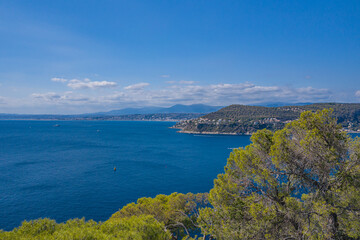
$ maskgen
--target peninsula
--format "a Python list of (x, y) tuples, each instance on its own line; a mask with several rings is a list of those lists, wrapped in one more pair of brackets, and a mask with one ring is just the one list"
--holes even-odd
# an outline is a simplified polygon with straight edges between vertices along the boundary
[(215, 112), (193, 119), (180, 121), (172, 127), (178, 129), (183, 133), (206, 134), (217, 134), (240, 135), (250, 135), (258, 130), (266, 128), (273, 131), (281, 129), (285, 126), (286, 123), (293, 121), (299, 118), (301, 113), (309, 110), (314, 112), (326, 108), (330, 108), (334, 110), (334, 115), (337, 119), (338, 123), (348, 132), (360, 132), (360, 104), (354, 103), (319, 103), (313, 104), (299, 106), (265, 107), (259, 106), (235, 105), (231, 105), (223, 108)]

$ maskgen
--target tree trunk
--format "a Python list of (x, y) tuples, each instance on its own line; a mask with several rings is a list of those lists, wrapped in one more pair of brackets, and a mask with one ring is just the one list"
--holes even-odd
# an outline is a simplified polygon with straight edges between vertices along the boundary
[(329, 223), (330, 225), (330, 230), (332, 234), (332, 235), (331, 239), (336, 239), (336, 235), (337, 236), (339, 232), (338, 231), (339, 224), (338, 222), (338, 218), (336, 213), (332, 212), (330, 215)]

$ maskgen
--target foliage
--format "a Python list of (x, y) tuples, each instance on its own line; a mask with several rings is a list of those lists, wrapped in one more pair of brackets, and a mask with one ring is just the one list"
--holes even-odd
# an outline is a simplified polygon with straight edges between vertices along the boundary
[(53, 220), (47, 218), (29, 221), (24, 221), (21, 226), (9, 232), (0, 231), (0, 239), (8, 240), (17, 239), (21, 240), (30, 239), (45, 240), (50, 239), (71, 239), (75, 240), (100, 239), (130, 239), (134, 240), (149, 239), (179, 239), (180, 237), (194, 235), (193, 232), (200, 229), (196, 224), (196, 220), (199, 214), (198, 208), (208, 206), (207, 194), (194, 194), (190, 193), (186, 194), (176, 193), (169, 195), (159, 195), (154, 198), (142, 198), (138, 199), (137, 203), (131, 203), (127, 205), (114, 214), (108, 221), (102, 223), (98, 223), (92, 220), (86, 221), (83, 219), (73, 219), (69, 220), (65, 223), (58, 224)]
[(131, 216), (139, 216), (144, 214), (153, 216), (157, 220), (165, 225), (165, 228), (171, 232), (175, 238), (186, 235), (190, 235), (192, 231), (196, 230), (198, 227), (196, 223), (196, 219), (198, 216), (198, 210), (200, 207), (204, 207), (208, 205), (207, 194), (194, 194), (190, 193), (186, 194), (177, 193), (173, 193), (170, 195), (158, 195), (154, 198), (142, 198), (138, 199), (137, 203), (130, 203), (112, 215), (109, 221), (125, 218)]
[(217, 239), (347, 239), (360, 238), (360, 139), (352, 139), (341, 131), (341, 127), (332, 116), (331, 110), (324, 110), (316, 113), (308, 111), (302, 113), (300, 119), (288, 124), (285, 128), (274, 133), (268, 130), (262, 130), (251, 136), (252, 144), (244, 148), (234, 150), (228, 160), (224, 174), (220, 174), (214, 183), (214, 188), (210, 191), (209, 200), (213, 207), (202, 209), (198, 220), (204, 234), (213, 236)]
[(69, 220), (65, 223), (57, 224), (54, 220), (46, 219), (41, 219), (29, 221), (24, 221), (21, 226), (9, 232), (0, 232), (0, 239), (5, 240), (49, 240), (53, 239), (60, 240), (66, 240), (70, 239), (75, 240), (94, 240), (129, 239), (133, 240), (162, 239), (171, 239), (170, 233), (165, 231), (162, 223), (160, 223), (151, 216), (145, 215), (135, 216), (118, 220), (108, 221), (101, 224), (91, 220), (86, 222), (84, 219), (77, 219)]

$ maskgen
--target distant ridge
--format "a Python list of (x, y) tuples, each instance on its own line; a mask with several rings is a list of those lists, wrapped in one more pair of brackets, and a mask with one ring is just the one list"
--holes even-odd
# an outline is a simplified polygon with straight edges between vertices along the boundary
[(331, 108), (334, 110), (334, 114), (337, 118), (339, 123), (346, 129), (350, 131), (360, 131), (360, 104), (356, 103), (316, 103), (318, 104), (313, 104), (297, 106), (266, 107), (260, 106), (232, 105), (223, 108), (217, 111), (200, 117), (196, 119), (188, 120), (177, 123), (174, 127), (181, 129), (181, 132), (189, 133), (212, 134), (251, 134), (260, 129), (266, 128), (272, 130), (277, 130), (283, 128), (287, 122), (293, 121), (299, 117), (301, 112), (309, 110), (312, 111), (321, 110), (325, 108)]
[(208, 113), (216, 111), (222, 108), (221, 106), (210, 106), (201, 104), (185, 105), (178, 104), (168, 108), (158, 107), (130, 108), (108, 111), (110, 112), (104, 112), (81, 114), (64, 115), (54, 114), (6, 114), (0, 113), (0, 120), (70, 120), (114, 120), (133, 121), (131, 120), (140, 121), (176, 121), (192, 119), (202, 116)]
[(112, 115), (114, 116), (119, 115), (140, 114), (144, 114), (165, 113), (208, 113), (216, 111), (222, 108), (224, 106), (211, 106), (202, 104), (198, 104), (186, 105), (179, 104), (169, 107), (154, 107), (132, 108), (127, 108), (105, 112), (97, 113), (93, 113), (95, 116), (96, 114), (103, 115)]
[(252, 104), (249, 106), (257, 106), (270, 107), (274, 107), (291, 106), (301, 106), (313, 104), (315, 103), (305, 102), (292, 103), (280, 102), (267, 102), (269, 103), (256, 104), (252, 105)]

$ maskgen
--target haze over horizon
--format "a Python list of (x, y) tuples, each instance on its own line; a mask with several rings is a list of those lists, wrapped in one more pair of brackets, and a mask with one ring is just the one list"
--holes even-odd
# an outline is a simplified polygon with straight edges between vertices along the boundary
[(343, 1), (142, 1), (83, 1), (35, 1), (15, 0), (0, 2), (0, 113), (71, 114), (96, 112), (127, 108), (152, 106), (169, 107), (178, 104), (203, 104), (217, 106), (224, 106), (232, 104), (264, 104), (272, 102), (296, 103), (301, 102), (360, 102), (360, 2), (355, 0)]

